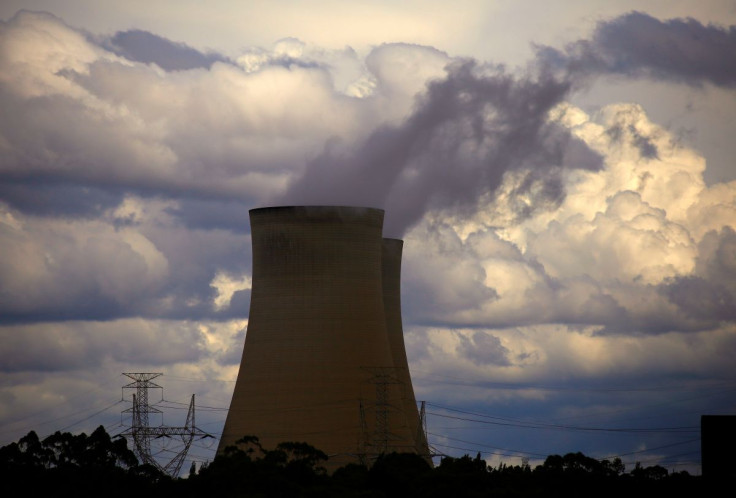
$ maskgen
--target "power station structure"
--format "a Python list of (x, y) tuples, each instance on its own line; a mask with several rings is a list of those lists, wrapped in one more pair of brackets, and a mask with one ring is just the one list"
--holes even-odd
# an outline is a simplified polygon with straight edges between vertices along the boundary
[(383, 209), (337, 206), (284, 206), (250, 210), (253, 266), (249, 322), (240, 368), (217, 454), (244, 436), (257, 436), (265, 449), (287, 441), (308, 443), (330, 456), (326, 466), (332, 470), (348, 463), (368, 463), (383, 452), (412, 452), (430, 458), (424, 425), (414, 397), (403, 338), (400, 296), (402, 240), (382, 238)]

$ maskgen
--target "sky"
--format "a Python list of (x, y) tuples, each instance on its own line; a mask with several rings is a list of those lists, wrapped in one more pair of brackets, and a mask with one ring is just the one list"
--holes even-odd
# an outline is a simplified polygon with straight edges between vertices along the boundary
[[(635, 462), (700, 473), (699, 422), (702, 414), (736, 414), (736, 76), (736, 4), (732, 1), (469, 1), (276, 1), (260, 2), (9, 0), (0, 5), (0, 393), (0, 445), (15, 441), (28, 432), (89, 431), (102, 424), (114, 435), (129, 424), (130, 393), (123, 372), (163, 372), (153, 399), (164, 412), (160, 423), (183, 426), (190, 394), (197, 394), (197, 426), (217, 437), (222, 430), (246, 334), (251, 270), (249, 209), (277, 204), (360, 205), (386, 209), (384, 235), (403, 238), (402, 299), (405, 340), (417, 400), (425, 400), (430, 443), (438, 452), (455, 456), (480, 453), (491, 464), (541, 463), (547, 455), (579, 451), (597, 458), (621, 457), (630, 471)], [(196, 441), (188, 459), (201, 462), (213, 459), (217, 441)], [(159, 448), (163, 459), (175, 448)]]

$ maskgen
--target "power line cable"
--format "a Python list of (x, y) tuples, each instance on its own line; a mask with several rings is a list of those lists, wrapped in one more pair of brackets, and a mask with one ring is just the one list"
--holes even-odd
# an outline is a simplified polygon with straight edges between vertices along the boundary
[(480, 420), (443, 414), (435, 412), (427, 412), (427, 414), (445, 418), (486, 424), (526, 428), (560, 430), (582, 431), (593, 432), (625, 432), (629, 433), (670, 432), (699, 432), (699, 426), (662, 427), (656, 428), (615, 428), (576, 426), (530, 421), (523, 421), (502, 417), (493, 416), (476, 412), (466, 411), (432, 403), (427, 404), (447, 411), (480, 417), (488, 420)]
[(562, 386), (562, 385), (529, 384), (506, 382), (493, 382), (482, 380), (471, 380), (434, 374), (430, 373), (423, 375), (411, 375), (416, 382), (425, 379), (440, 379), (439, 381), (433, 380), (434, 383), (442, 383), (487, 389), (510, 390), (531, 390), (561, 392), (576, 392), (611, 394), (611, 393), (664, 392), (690, 390), (701, 391), (705, 389), (722, 390), (729, 386), (734, 386), (736, 382), (732, 380), (716, 381), (703, 381), (710, 386), (703, 386), (702, 383), (678, 384), (643, 387), (613, 386), (609, 387), (591, 387), (575, 385)]
[(80, 420), (60, 429), (60, 431), (65, 431), (71, 427), (72, 427), (102, 413), (115, 406), (122, 402), (122, 400), (119, 400), (114, 403)]
[(647, 453), (665, 448), (677, 446), (694, 442), (699, 442), (701, 438), (693, 438), (687, 440), (651, 448), (644, 449), (631, 452), (614, 455), (606, 457), (607, 459), (612, 458), (620, 458), (624, 456), (628, 456), (632, 455), (637, 454)]
[(528, 455), (540, 457), (545, 457), (549, 455), (544, 454), (512, 449), (496, 447), (485, 443), (478, 443), (474, 442), (446, 436), (430, 432), (427, 434), (433, 436), (452, 441), (480, 446), (484, 448), (488, 448), (505, 452), (509, 452), (509, 456)]

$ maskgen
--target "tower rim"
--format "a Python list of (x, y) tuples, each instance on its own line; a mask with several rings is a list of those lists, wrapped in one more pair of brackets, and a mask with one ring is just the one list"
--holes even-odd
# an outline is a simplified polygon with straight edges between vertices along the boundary
[(248, 213), (272, 211), (282, 211), (306, 209), (307, 210), (335, 210), (358, 211), (364, 210), (385, 213), (385, 210), (381, 208), (369, 206), (341, 205), (319, 204), (321, 205), (282, 205), (259, 207), (250, 209)]

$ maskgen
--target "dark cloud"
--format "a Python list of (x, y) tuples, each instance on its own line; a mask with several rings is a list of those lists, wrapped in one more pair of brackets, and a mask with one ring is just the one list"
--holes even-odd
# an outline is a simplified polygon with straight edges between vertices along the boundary
[(736, 231), (727, 226), (718, 231), (711, 231), (705, 235), (699, 245), (699, 257), (695, 272), (690, 275), (679, 276), (667, 279), (655, 289), (676, 306), (686, 318), (683, 322), (702, 330), (716, 327), (720, 324), (736, 321)]
[[(328, 144), (321, 156), (309, 163), (304, 176), (292, 184), (288, 192), (277, 200), (287, 204), (348, 204), (378, 206), (386, 208), (386, 233), (390, 236), (401, 235), (429, 210), (439, 208), (472, 209), (481, 195), (496, 190), (506, 170), (534, 171), (519, 187), (524, 193), (536, 195), (531, 204), (556, 204), (564, 195), (557, 168), (563, 166), (596, 169), (601, 165), (600, 157), (579, 141), (572, 138), (568, 132), (548, 119), (548, 112), (565, 97), (569, 88), (568, 82), (544, 77), (518, 79), (498, 70), (478, 67), (475, 62), (466, 61), (447, 67), (447, 78), (429, 83), (426, 93), (418, 100), (416, 110), (402, 125), (379, 127), (357, 149), (345, 151), (339, 144)], [(563, 164), (569, 158), (590, 161), (582, 164)], [(530, 189), (540, 181), (544, 188)]]
[(697, 276), (688, 276), (671, 279), (660, 287), (660, 291), (665, 295), (685, 313), (690, 317), (704, 321), (704, 327), (715, 327), (721, 321), (731, 321), (736, 320), (736, 298), (724, 287)]
[(124, 192), (112, 189), (103, 189), (88, 185), (79, 185), (71, 183), (47, 181), (43, 179), (27, 179), (22, 181), (9, 181), (0, 182), (0, 198), (13, 208), (26, 213), (39, 216), (57, 216), (77, 218), (90, 218), (102, 216), (106, 210), (113, 208), (119, 205), (123, 198)]
[(230, 230), (236, 233), (248, 233), (250, 229), (248, 211), (251, 206), (242, 202), (233, 200), (211, 200), (191, 198), (183, 198), (178, 200), (177, 204), (164, 211), (180, 220), (186, 227), (194, 229), (221, 229)]
[(477, 331), (472, 334), (472, 339), (461, 335), (461, 340), (458, 346), (458, 353), (479, 365), (487, 365), (510, 366), (511, 364), (508, 357), (510, 352), (501, 342), (499, 338), (493, 335), (483, 331)]
[[(160, 180), (151, 179), (151, 171), (156, 165), (142, 164), (146, 159), (131, 153), (131, 147), (142, 145), (125, 133), (125, 124), (107, 116), (96, 115), (81, 102), (59, 95), (40, 96), (28, 99), (20, 98), (7, 88), (0, 85), (0, 99), (14, 119), (0, 119), (0, 135), (11, 144), (0, 159), (3, 180), (26, 185), (77, 185), (96, 189), (119, 190), (135, 189), (148, 190), (159, 189), (163, 186)], [(157, 147), (153, 140), (147, 137), (140, 137), (144, 147)]]
[[(79, 289), (83, 284), (76, 282), (71, 282), (76, 289), (69, 289), (75, 293), (69, 293), (62, 299), (49, 299), (24, 306), (18, 301), (25, 296), (9, 296), (5, 295), (7, 306), (0, 307), (0, 324), (16, 324), (52, 322), (74, 320), (110, 320), (131, 314), (131, 310), (136, 308), (133, 302), (123, 304), (110, 297), (101, 295), (99, 288)], [(46, 296), (51, 297), (54, 293), (49, 292)]]
[(131, 364), (151, 363), (169, 365), (174, 363), (197, 361), (204, 353), (204, 339), (195, 324), (178, 324), (173, 328), (169, 322), (144, 322), (140, 320), (133, 320), (103, 323), (86, 320), (83, 321), (36, 325), (33, 329), (26, 326), (0, 326), (0, 354), (3, 358), (1, 370), (5, 373), (24, 371), (39, 371), (46, 372), (72, 370), (82, 365), (86, 368), (94, 368), (109, 360)]
[(200, 68), (209, 69), (214, 62), (229, 62), (227, 58), (219, 54), (213, 53), (203, 53), (183, 43), (172, 41), (144, 30), (129, 30), (119, 32), (104, 42), (103, 46), (113, 52), (132, 61), (155, 64), (167, 71), (176, 71)]
[(541, 60), (553, 67), (562, 68), (575, 75), (616, 74), (631, 77), (644, 77), (667, 81), (673, 81), (695, 86), (706, 83), (729, 88), (736, 86), (736, 26), (723, 27), (711, 24), (704, 25), (692, 18), (661, 21), (645, 13), (632, 12), (609, 21), (600, 22), (590, 40), (581, 40), (569, 45), (562, 51), (549, 47), (538, 47), (538, 55)]
[(699, 245), (700, 258), (698, 262), (697, 272), (708, 280), (726, 288), (734, 295), (736, 295), (736, 230), (729, 226), (725, 226), (719, 231), (713, 230), (705, 234)]
[(574, 136), (569, 135), (560, 139), (560, 145), (564, 144), (563, 153), (562, 164), (589, 169), (596, 169), (602, 166), (602, 158), (600, 154), (593, 150), (582, 140)]
[(614, 317), (609, 317), (601, 329), (596, 331), (594, 335), (599, 336), (636, 336), (641, 337), (651, 335), (669, 334), (675, 332), (682, 332), (697, 333), (712, 324), (671, 312), (648, 311), (644, 313), (636, 313), (623, 309), (621, 315)]
[[(234, 63), (230, 58), (215, 52), (201, 52), (181, 42), (176, 42), (144, 30), (129, 30), (115, 33), (112, 37), (99, 42), (103, 47), (120, 56), (132, 61), (155, 64), (167, 71), (177, 71), (195, 69), (209, 69), (215, 62)], [(273, 54), (262, 50), (256, 49), (249, 53), (259, 59), (259, 66), (277, 66), (287, 68), (295, 67), (310, 68), (320, 68), (325, 66), (317, 61), (306, 60), (284, 53)], [(304, 45), (300, 41), (294, 38), (287, 38), (276, 42), (282, 44)]]
[(725, 227), (721, 230), (708, 232), (699, 245), (700, 255), (695, 274), (668, 279), (657, 290), (665, 296), (688, 317), (701, 323), (701, 328), (714, 327), (720, 323), (736, 321), (736, 231), (729, 227)]
[(138, 313), (142, 316), (178, 319), (223, 319), (248, 317), (248, 306), (234, 306), (242, 294), (236, 291), (231, 304), (218, 311), (213, 305), (218, 291), (211, 285), (218, 272), (234, 275), (251, 275), (251, 250), (249, 237), (244, 228), (240, 232), (218, 229), (194, 229), (178, 226), (169, 229), (154, 230), (148, 235), (157, 248), (167, 257), (170, 270), (165, 287), (158, 292), (149, 307), (128, 311), (133, 314)]

